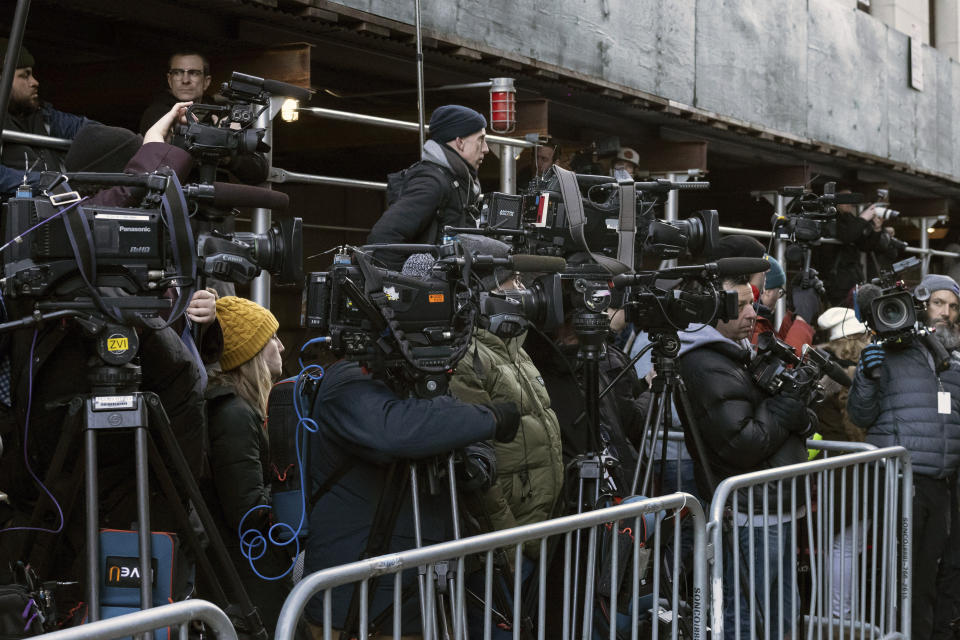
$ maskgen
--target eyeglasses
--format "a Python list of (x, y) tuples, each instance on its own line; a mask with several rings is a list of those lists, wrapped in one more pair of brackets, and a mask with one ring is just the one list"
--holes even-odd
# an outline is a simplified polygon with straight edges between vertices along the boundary
[(168, 75), (178, 79), (183, 77), (184, 73), (192, 80), (199, 79), (205, 75), (203, 70), (199, 69), (190, 69), (172, 68), (168, 70)]

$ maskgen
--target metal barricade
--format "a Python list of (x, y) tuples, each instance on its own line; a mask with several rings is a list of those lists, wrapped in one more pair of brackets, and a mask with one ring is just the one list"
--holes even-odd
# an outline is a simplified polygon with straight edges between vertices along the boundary
[(40, 635), (43, 640), (106, 640), (134, 636), (141, 633), (150, 632), (167, 627), (179, 626), (179, 640), (188, 640), (188, 622), (195, 620), (200, 620), (207, 624), (220, 640), (237, 640), (237, 634), (226, 614), (214, 604), (204, 600), (187, 600), (144, 610)]
[[(705, 639), (706, 535), (703, 507), (691, 496), (680, 493), (634, 502), (333, 567), (304, 577), (289, 594), (280, 614), (275, 633), (276, 640), (293, 640), (296, 625), (309, 601), (319, 593), (323, 599), (322, 638), (334, 638), (333, 597), (335, 588), (345, 588), (359, 599), (359, 637), (369, 637), (371, 612), (371, 580), (381, 577), (392, 582), (392, 637), (400, 639), (404, 627), (401, 578), (403, 570), (417, 569), (430, 577), (438, 566), (453, 568), (467, 580), (456, 580), (456, 593), (447, 595), (453, 609), (447, 629), (432, 613), (439, 598), (434, 580), (427, 580), (426, 593), (421, 597), (419, 619), (413, 621), (422, 638), (492, 638), (495, 613), (506, 614), (500, 626), (509, 628), (514, 638), (546, 638), (548, 625), (558, 627), (549, 636), (570, 639), (662, 637), (683, 638)], [(694, 530), (693, 572), (685, 601), (672, 568), (680, 566), (680, 527), (689, 524)], [(495, 576), (498, 553), (516, 568), (537, 565), (528, 582), (528, 592), (522, 596), (523, 570), (512, 571), (513, 576)], [(540, 542), (537, 560), (528, 560), (523, 551), (529, 541)], [(587, 540), (580, 558), (572, 558), (575, 536), (585, 536)], [(478, 585), (467, 606), (466, 582)], [(557, 573), (550, 573), (550, 557), (558, 558)], [(550, 609), (548, 618), (548, 572), (551, 576)], [(653, 531), (646, 546), (641, 531)], [(474, 562), (479, 564), (472, 574), (464, 573)], [(499, 601), (494, 592), (495, 586), (501, 589)], [(313, 637), (320, 637), (318, 624)]]
[(824, 458), (828, 458), (835, 454), (841, 455), (851, 453), (877, 450), (876, 446), (866, 442), (852, 441), (836, 441), (807, 439), (806, 444), (808, 450), (818, 450), (824, 454)]
[[(910, 637), (910, 564), (912, 473), (909, 455), (902, 446), (858, 452), (726, 478), (716, 489), (707, 527), (713, 550), (710, 571), (713, 638), (888, 638), (897, 632)], [(841, 443), (863, 447), (862, 443)]]

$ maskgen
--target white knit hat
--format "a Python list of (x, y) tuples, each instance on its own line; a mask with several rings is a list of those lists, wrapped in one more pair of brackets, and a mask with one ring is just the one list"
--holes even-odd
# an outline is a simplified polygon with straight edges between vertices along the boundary
[(830, 341), (844, 337), (854, 336), (866, 332), (867, 328), (864, 324), (857, 320), (853, 309), (842, 307), (833, 307), (828, 309), (820, 315), (817, 322), (819, 327), (824, 330), (829, 332), (829, 339)]

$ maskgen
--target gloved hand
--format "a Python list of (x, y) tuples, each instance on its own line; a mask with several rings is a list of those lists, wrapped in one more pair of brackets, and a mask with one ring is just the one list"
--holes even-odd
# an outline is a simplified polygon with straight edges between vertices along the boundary
[(803, 431), (808, 427), (809, 421), (807, 413), (806, 399), (790, 393), (781, 393), (766, 400), (768, 410), (779, 422), (785, 428), (791, 431)]
[(878, 379), (880, 368), (885, 359), (885, 352), (882, 346), (875, 344), (869, 344), (862, 350), (858, 366), (859, 371), (868, 378), (874, 380)]
[(470, 444), (462, 451), (462, 460), (460, 486), (465, 491), (484, 491), (490, 488), (495, 481), (497, 472), (496, 463), (496, 457), (492, 446), (484, 442)]
[(494, 415), (496, 422), (495, 436), (494, 437), (496, 441), (505, 443), (513, 440), (519, 428), (521, 415), (516, 405), (510, 402), (495, 402), (485, 405)]

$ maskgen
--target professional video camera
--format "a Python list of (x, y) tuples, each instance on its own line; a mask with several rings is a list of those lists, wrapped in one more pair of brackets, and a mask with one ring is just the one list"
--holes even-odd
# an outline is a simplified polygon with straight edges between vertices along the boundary
[(696, 190), (708, 188), (709, 182), (673, 182), (662, 179), (644, 182), (617, 182), (613, 177), (576, 174), (577, 194), (583, 213), (582, 239), (574, 233), (569, 208), (557, 170), (551, 167), (539, 180), (534, 180), (525, 192), (516, 195), (494, 192), (486, 196), (481, 213), (481, 228), (511, 238), (517, 250), (543, 255), (569, 256), (589, 249), (611, 258), (619, 257), (621, 220), (626, 212), (620, 203), (625, 199), (635, 205), (627, 208), (634, 219), (628, 222), (630, 228), (636, 227), (636, 251), (648, 252), (663, 258), (675, 258), (685, 253), (692, 256), (710, 252), (719, 240), (718, 215), (714, 210), (698, 211), (686, 220), (666, 221), (654, 219), (651, 199), (673, 190)]
[(201, 182), (209, 184), (213, 182), (217, 165), (222, 158), (231, 159), (241, 155), (270, 151), (270, 147), (263, 140), (266, 129), (253, 127), (262, 112), (269, 108), (271, 96), (284, 96), (300, 100), (309, 100), (310, 91), (284, 82), (261, 78), (234, 71), (229, 82), (222, 84), (220, 94), (228, 101), (225, 105), (192, 104), (187, 111), (188, 124), (175, 126), (173, 133), (172, 144), (181, 147), (199, 160)]
[[(686, 329), (690, 324), (707, 324), (717, 320), (730, 320), (737, 317), (739, 304), (737, 292), (721, 290), (721, 282), (724, 277), (760, 272), (769, 268), (769, 263), (762, 259), (740, 258), (723, 258), (714, 263), (686, 266), (614, 276), (612, 282), (615, 288), (630, 287), (623, 306), (627, 321), (650, 334), (662, 331), (673, 332)], [(684, 279), (686, 283), (678, 288), (666, 290), (656, 286), (656, 280)]]
[(786, 393), (797, 396), (811, 398), (813, 404), (823, 401), (822, 388), (819, 383), (825, 374), (841, 385), (850, 387), (851, 381), (841, 366), (832, 361), (829, 355), (809, 345), (805, 345), (799, 358), (792, 347), (776, 338), (772, 332), (765, 332), (758, 335), (757, 352), (749, 366), (749, 370), (756, 384), (769, 394)]
[[(564, 261), (526, 256), (499, 257), (462, 255), (456, 243), (443, 245), (375, 245), (358, 249), (340, 247), (330, 271), (309, 273), (303, 297), (302, 326), (329, 335), (331, 349), (340, 356), (363, 363), (376, 373), (397, 379), (424, 397), (441, 394), (447, 389), (447, 375), (467, 350), (479, 312), (485, 313), (492, 328), (519, 333), (529, 322), (554, 323), (563, 320), (558, 314), (558, 285), (555, 279), (545, 275), (527, 291), (480, 292), (470, 282), (471, 273), (504, 266), (520, 271), (557, 271), (563, 269)], [(410, 253), (430, 253), (433, 257), (424, 272), (414, 277), (374, 266), (373, 252), (382, 249)]]
[(881, 272), (880, 278), (875, 278), (871, 283), (859, 286), (857, 290), (857, 305), (864, 321), (876, 335), (880, 342), (901, 342), (914, 336), (922, 329), (918, 327), (918, 311), (922, 310), (923, 304), (929, 297), (929, 292), (919, 288), (914, 296), (899, 275), (906, 270), (919, 265), (921, 261), (914, 256), (894, 264), (891, 270)]

